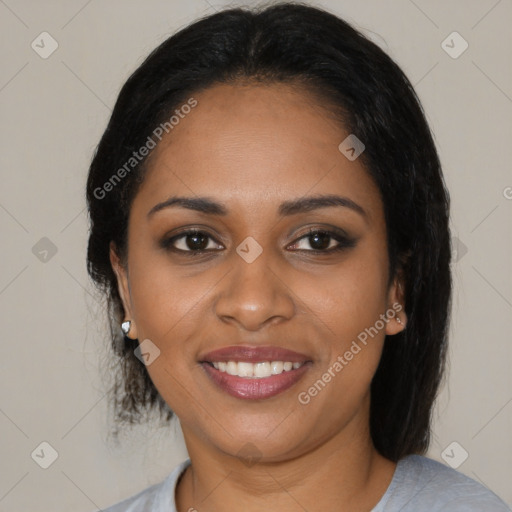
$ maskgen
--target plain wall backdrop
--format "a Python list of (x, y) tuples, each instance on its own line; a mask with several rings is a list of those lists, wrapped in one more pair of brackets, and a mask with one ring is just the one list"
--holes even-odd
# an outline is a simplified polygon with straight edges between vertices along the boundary
[[(179, 28), (232, 3), (212, 0), (163, 1), (79, 0), (66, 1), (0, 0), (0, 30), (2, 42), (2, 64), (0, 71), (1, 154), (0, 223), (1, 233), (0, 304), (2, 345), (0, 399), (0, 511), (87, 512), (103, 508), (163, 479), (186, 455), (178, 422), (166, 427), (144, 425), (125, 432), (120, 446), (109, 442), (107, 406), (100, 371), (108, 337), (105, 317), (86, 271), (87, 220), (84, 191), (89, 162), (107, 122), (121, 86), (151, 50)], [(512, 505), (512, 271), (512, 122), (511, 1), (338, 0), (314, 2), (354, 24), (394, 58), (414, 84), (434, 133), (452, 203), (451, 226), (456, 251), (453, 265), (454, 291), (448, 375), (436, 407), (430, 457), (453, 466), (484, 484)]]

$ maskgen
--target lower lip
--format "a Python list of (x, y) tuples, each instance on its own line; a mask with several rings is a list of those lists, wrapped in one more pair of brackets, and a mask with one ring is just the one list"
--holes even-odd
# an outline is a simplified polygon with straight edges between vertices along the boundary
[(288, 371), (284, 371), (280, 374), (264, 378), (247, 378), (234, 376), (216, 369), (208, 363), (201, 363), (207, 374), (217, 386), (230, 395), (237, 398), (253, 400), (266, 399), (274, 396), (285, 391), (297, 383), (308, 370), (311, 363), (307, 362), (297, 369)]

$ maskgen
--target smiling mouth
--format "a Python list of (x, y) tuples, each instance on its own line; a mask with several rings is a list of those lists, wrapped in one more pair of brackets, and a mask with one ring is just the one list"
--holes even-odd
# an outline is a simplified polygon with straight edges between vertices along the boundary
[(217, 362), (206, 362), (221, 373), (225, 373), (234, 376), (251, 379), (259, 379), (271, 377), (273, 375), (279, 375), (285, 372), (289, 372), (297, 369), (307, 363), (305, 362), (277, 361), (262, 361), (254, 363), (239, 361), (219, 361)]
[[(239, 399), (256, 401), (271, 398), (288, 390), (298, 383), (313, 365), (312, 361), (300, 362), (264, 361), (256, 363), (238, 362), (233, 361), (225, 362), (209, 362), (203, 361), (201, 365), (212, 384), (219, 390), (231, 396)], [(271, 373), (273, 368), (276, 373)], [(248, 375), (251, 371), (254, 375)]]
[(257, 400), (270, 398), (283, 392), (295, 385), (313, 365), (313, 361), (307, 355), (277, 346), (268, 346), (233, 345), (211, 351), (200, 356), (198, 361), (215, 388), (237, 398)]

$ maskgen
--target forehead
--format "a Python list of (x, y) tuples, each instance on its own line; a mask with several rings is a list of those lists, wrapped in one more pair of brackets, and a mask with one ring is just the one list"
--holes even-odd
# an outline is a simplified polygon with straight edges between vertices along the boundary
[(266, 206), (273, 207), (284, 200), (312, 194), (338, 193), (364, 205), (370, 217), (378, 216), (381, 207), (379, 191), (359, 159), (350, 162), (337, 148), (349, 133), (311, 93), (283, 84), (261, 85), (233, 85), (221, 84), (192, 95), (198, 103), (171, 131), (154, 150), (145, 179), (138, 195), (138, 203), (158, 202), (171, 195), (212, 196), (227, 204), (260, 210)]

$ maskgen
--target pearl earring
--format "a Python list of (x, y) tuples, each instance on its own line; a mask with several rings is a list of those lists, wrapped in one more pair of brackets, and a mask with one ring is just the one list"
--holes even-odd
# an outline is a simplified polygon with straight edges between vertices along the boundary
[(121, 328), (124, 334), (124, 335), (128, 335), (129, 331), (130, 333), (131, 326), (131, 322), (130, 320), (126, 320), (128, 321), (124, 321), (121, 325)]

